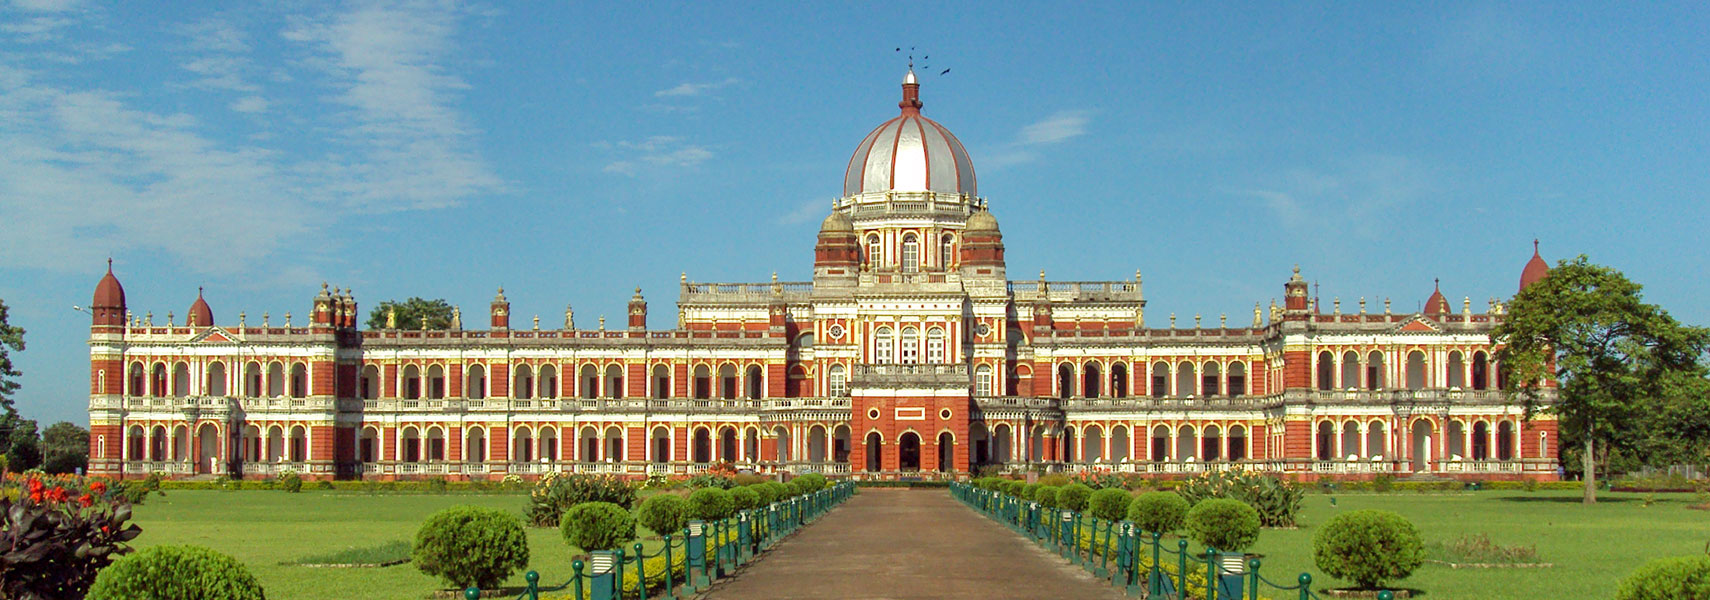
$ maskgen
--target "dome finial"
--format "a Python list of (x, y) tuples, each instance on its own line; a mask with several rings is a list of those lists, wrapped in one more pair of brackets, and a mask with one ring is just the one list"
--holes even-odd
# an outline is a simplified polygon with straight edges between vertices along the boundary
[(904, 115), (918, 114), (923, 105), (919, 98), (919, 83), (913, 71), (911, 61), (903, 82), (903, 96), (899, 105)]

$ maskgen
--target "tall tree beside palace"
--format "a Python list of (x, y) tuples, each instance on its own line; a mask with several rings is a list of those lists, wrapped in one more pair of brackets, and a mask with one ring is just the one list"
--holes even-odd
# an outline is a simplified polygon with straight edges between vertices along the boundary
[(1678, 397), (1705, 374), (1700, 360), (1710, 343), (1710, 329), (1682, 325), (1660, 307), (1642, 301), (1641, 287), (1614, 269), (1590, 263), (1584, 255), (1561, 262), (1542, 279), (1522, 288), (1511, 304), (1509, 316), (1490, 335), (1504, 346), (1496, 355), (1508, 375), (1504, 390), (1523, 401), (1529, 413), (1539, 409), (1539, 391), (1552, 380), (1558, 385), (1558, 402), (1547, 409), (1556, 413), (1562, 432), (1575, 431), (1583, 442), (1584, 502), (1596, 503), (1596, 446), (1635, 428), (1655, 399)]
[(0, 300), (0, 417), (9, 419), (16, 416), (12, 395), (20, 385), (15, 379), (21, 375), (16, 369), (8, 351), (23, 351), (25, 347), (24, 337), (25, 331), (20, 327), (13, 326), (8, 323), (8, 308), (3, 300)]

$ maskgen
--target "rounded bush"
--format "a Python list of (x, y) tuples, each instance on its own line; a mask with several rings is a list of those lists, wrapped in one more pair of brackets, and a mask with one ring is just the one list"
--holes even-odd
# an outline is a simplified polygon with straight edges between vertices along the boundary
[(1089, 486), (1076, 482), (1063, 486), (1058, 493), (1057, 500), (1057, 507), (1078, 512), (1085, 510), (1089, 498), (1093, 490)]
[(1143, 530), (1150, 532), (1167, 533), (1180, 529), (1190, 508), (1189, 502), (1174, 491), (1153, 491), (1142, 494), (1135, 498), (1128, 509), (1127, 518)]
[(751, 485), (747, 487), (755, 492), (759, 499), (759, 506), (763, 507), (776, 501), (778, 492), (773, 486), (767, 485), (768, 481)]
[(300, 475), (293, 471), (286, 470), (277, 478), (276, 487), (290, 493), (299, 493), (302, 489), (303, 481)]
[(526, 534), (520, 520), (507, 511), (471, 506), (457, 506), (435, 513), (418, 530), (412, 551), (412, 559), (417, 568), (427, 574), (440, 577), (454, 588), (480, 587), (492, 588), (528, 563), (529, 552)]
[(1041, 486), (1035, 493), (1035, 501), (1045, 508), (1057, 508), (1057, 499), (1060, 488), (1056, 486)]
[(1257, 511), (1245, 503), (1238, 500), (1215, 498), (1202, 501), (1188, 511), (1185, 523), (1193, 538), (1208, 547), (1227, 552), (1240, 552), (1250, 547), (1257, 539), (1260, 529), (1260, 519)]
[(804, 492), (814, 492), (823, 489), (828, 486), (828, 481), (825, 476), (819, 473), (807, 473), (795, 478), (793, 481), (801, 481)]
[(1388, 582), (1406, 578), (1424, 562), (1424, 549), (1419, 533), (1414, 525), (1399, 514), (1385, 510), (1365, 509), (1338, 514), (1318, 529), (1313, 536), (1314, 558), (1319, 569), (1332, 576), (1353, 581), (1361, 588), (1376, 589)]
[(1124, 489), (1114, 488), (1105, 488), (1093, 492), (1088, 500), (1088, 513), (1095, 518), (1108, 521), (1115, 521), (1123, 519), (1127, 515), (1133, 496)]
[(566, 542), (585, 551), (612, 550), (620, 547), (626, 542), (635, 538), (636, 522), (629, 512), (616, 504), (604, 502), (587, 502), (572, 506), (564, 512), (561, 518), (560, 528)]
[(737, 487), (729, 491), (736, 511), (749, 510), (757, 507), (761, 505), (759, 495), (752, 489), (748, 487)]
[(691, 518), (705, 520), (717, 520), (729, 517), (734, 512), (734, 501), (729, 492), (718, 488), (702, 488), (692, 493), (688, 499), (689, 514)]
[(685, 528), (689, 518), (687, 501), (682, 497), (674, 494), (662, 493), (650, 497), (643, 501), (638, 511), (637, 520), (639, 524), (661, 535), (675, 535)]
[(231, 557), (208, 548), (189, 545), (166, 545), (151, 547), (119, 559), (99, 572), (86, 597), (91, 600), (265, 600), (264, 590), (244, 565)]
[(784, 500), (789, 497), (789, 489), (783, 484), (776, 481), (770, 481), (760, 484), (772, 490), (772, 498), (771, 502), (776, 502)]
[(1042, 484), (1036, 483), (1031, 483), (1023, 486), (1020, 494), (1017, 495), (1026, 500), (1033, 500), (1038, 489), (1042, 487)]
[(1668, 600), (1686, 598), (1710, 598), (1710, 556), (1689, 556), (1653, 560), (1636, 570), (1620, 583), (1616, 600)]
[(805, 483), (798, 479), (792, 479), (784, 484), (788, 492), (787, 497), (795, 497), (803, 495), (807, 492)]

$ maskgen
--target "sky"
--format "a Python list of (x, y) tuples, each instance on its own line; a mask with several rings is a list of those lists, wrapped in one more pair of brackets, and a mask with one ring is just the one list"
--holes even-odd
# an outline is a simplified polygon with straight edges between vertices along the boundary
[(696, 281), (809, 280), (814, 242), (856, 143), (894, 114), (911, 47), (922, 81), (923, 112), (955, 133), (972, 154), (981, 190), (1004, 229), (1011, 279), (1121, 280), (1143, 272), (1150, 325), (1194, 318), (1250, 323), (1254, 303), (1270, 303), (1297, 263), (1323, 302), (1416, 312), (1438, 279), (1454, 307), (1512, 296), (1535, 239), (1550, 262), (1584, 253), (1645, 285), (1647, 297), (1687, 323), (1710, 324), (1710, 253), (1703, 238), (1710, 225), (1710, 6), (1702, 3), (911, 3), (270, 3), (186, 2), (101, 4), (71, 0), (0, 0), (0, 296), (27, 333), (17, 405), (31, 419), (87, 423), (88, 316), (81, 313), (111, 256), (133, 312), (181, 320), (202, 286), (220, 325), (306, 317), (322, 282), (353, 289), (364, 311), (389, 298), (443, 298), (478, 316), (502, 285), (519, 325), (538, 314), (552, 328), (570, 304), (584, 328), (605, 314), (616, 327), (635, 286), (649, 298), (655, 328), (672, 326), (679, 274)]

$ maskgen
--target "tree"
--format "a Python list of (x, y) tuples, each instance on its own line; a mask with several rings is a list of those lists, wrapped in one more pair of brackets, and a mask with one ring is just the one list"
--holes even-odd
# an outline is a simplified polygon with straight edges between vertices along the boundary
[(55, 474), (75, 473), (79, 469), (87, 469), (89, 432), (72, 422), (58, 422), (47, 428), (42, 435), (43, 440), (44, 468), (47, 472)]
[(16, 416), (13, 395), (20, 386), (16, 380), (21, 374), (15, 367), (8, 350), (22, 352), (25, 348), (24, 336), (25, 332), (23, 328), (10, 325), (8, 321), (8, 308), (4, 301), (0, 299), (0, 414), (0, 418), (10, 419)]
[[(1710, 329), (1680, 325), (1661, 308), (1641, 301), (1641, 287), (1613, 268), (1592, 264), (1582, 255), (1570, 261), (1563, 260), (1542, 279), (1519, 291), (1505, 320), (1491, 332), (1492, 341), (1503, 345), (1495, 357), (1506, 376), (1502, 388), (1512, 398), (1521, 398), (1529, 416), (1543, 410), (1556, 413), (1561, 429), (1581, 436), (1586, 504), (1595, 503), (1597, 444), (1636, 427), (1643, 406), (1660, 398), (1678, 397), (1691, 379), (1705, 374), (1700, 358), (1710, 346)], [(1556, 383), (1556, 400), (1546, 405), (1543, 393), (1552, 378)]]
[(0, 430), (6, 431), (6, 467), (13, 471), (23, 471), (41, 466), (42, 454), (36, 421), (13, 416), (0, 423)]
[[(426, 318), (426, 328), (438, 330), (450, 329), (453, 321), (454, 308), (442, 299), (427, 300), (417, 297), (412, 297), (401, 302), (389, 300), (380, 303), (372, 309), (365, 325), (370, 329), (418, 329), (423, 327), (423, 319)], [(395, 308), (396, 312), (394, 327), (388, 327), (388, 316)]]

